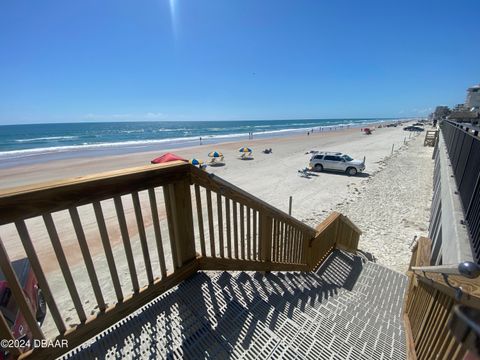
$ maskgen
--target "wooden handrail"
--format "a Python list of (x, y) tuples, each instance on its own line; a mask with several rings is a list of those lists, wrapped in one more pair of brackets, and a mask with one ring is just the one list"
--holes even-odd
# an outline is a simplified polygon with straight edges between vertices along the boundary
[[(409, 283), (405, 299), (405, 324), (407, 335), (408, 352), (411, 359), (426, 359), (434, 355), (438, 358), (447, 359), (462, 358), (467, 349), (461, 344), (457, 342), (448, 328), (448, 324), (452, 316), (453, 306), (457, 304), (463, 304), (480, 309), (480, 281), (476, 279), (471, 279), (458, 275), (445, 275), (438, 272), (438, 267), (430, 266), (430, 260), (432, 241), (422, 236), (412, 250), (412, 257), (408, 273)], [(414, 270), (419, 265), (422, 270)], [(428, 271), (429, 266), (433, 271)]]
[(109, 198), (114, 195), (119, 196), (146, 189), (171, 183), (186, 178), (192, 166), (178, 160), (167, 164), (151, 165), (121, 170), (112, 171), (93, 175), (14, 188), (0, 191), (0, 225), (6, 224), (19, 220), (43, 215), (45, 213), (58, 211), (74, 206), (76, 207)]

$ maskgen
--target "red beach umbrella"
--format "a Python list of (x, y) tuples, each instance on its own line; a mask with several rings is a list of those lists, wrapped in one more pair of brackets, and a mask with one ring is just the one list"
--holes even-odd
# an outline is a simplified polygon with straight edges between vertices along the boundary
[(152, 160), (151, 161), (152, 164), (156, 164), (165, 163), (173, 161), (179, 161), (177, 160), (188, 162), (188, 160), (181, 157), (172, 153), (167, 153), (165, 154)]

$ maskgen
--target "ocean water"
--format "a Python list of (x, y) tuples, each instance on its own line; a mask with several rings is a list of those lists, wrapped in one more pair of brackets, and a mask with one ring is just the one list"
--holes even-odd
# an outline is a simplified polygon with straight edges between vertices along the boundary
[(65, 159), (75, 157), (112, 155), (154, 150), (159, 150), (200, 145), (200, 136), (203, 144), (231, 141), (244, 139), (248, 140), (248, 134), (253, 133), (254, 138), (260, 138), (284, 136), (306, 132), (312, 129), (326, 131), (333, 128), (359, 126), (366, 123), (392, 121), (392, 119), (323, 119), (313, 120), (272, 120), (250, 121), (201, 121), (179, 122), (164, 121), (152, 122), (115, 122), (93, 123), (74, 123), (11, 125), (0, 126), (0, 167), (6, 167), (58, 159)]

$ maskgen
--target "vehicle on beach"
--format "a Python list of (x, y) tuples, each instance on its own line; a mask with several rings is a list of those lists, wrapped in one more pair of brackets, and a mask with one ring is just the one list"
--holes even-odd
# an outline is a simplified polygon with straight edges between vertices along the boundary
[(420, 127), (416, 126), (408, 126), (402, 129), (405, 131), (411, 131), (420, 132), (424, 131), (424, 129)]
[[(14, 271), (24, 292), (26, 298), (38, 323), (42, 324), (46, 314), (46, 304), (41, 289), (39, 288), (37, 279), (34, 273), (27, 258), (12, 261), (11, 265)], [(8, 283), (3, 273), (0, 270), (0, 309), (11, 331), (14, 338), (23, 341), (32, 340), (32, 333), (16, 302)], [(9, 359), (8, 349), (0, 348), (0, 359)]]
[(353, 176), (360, 172), (364, 171), (365, 167), (365, 160), (356, 160), (346, 154), (339, 152), (319, 152), (310, 158), (310, 168), (316, 171), (320, 172), (324, 170), (339, 171), (344, 172), (349, 175)]

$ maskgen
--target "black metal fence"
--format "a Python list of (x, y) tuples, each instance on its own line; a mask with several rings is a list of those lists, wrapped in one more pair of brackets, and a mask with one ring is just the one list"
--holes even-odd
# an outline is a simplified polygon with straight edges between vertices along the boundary
[(465, 215), (465, 219), (471, 239), (472, 247), (477, 263), (480, 264), (480, 144), (479, 129), (467, 124), (462, 124), (449, 121), (444, 121), (441, 126), (442, 132), (447, 148)]

